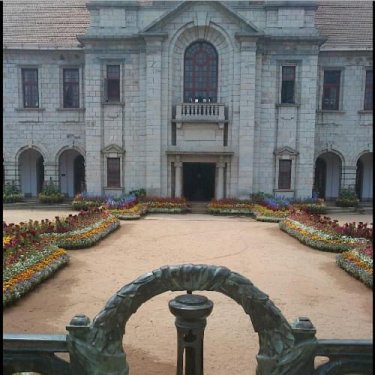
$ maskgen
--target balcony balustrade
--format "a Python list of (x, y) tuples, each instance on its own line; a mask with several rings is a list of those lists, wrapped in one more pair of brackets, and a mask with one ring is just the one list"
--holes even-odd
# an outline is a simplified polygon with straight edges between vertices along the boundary
[(194, 121), (221, 122), (225, 122), (225, 108), (224, 104), (216, 103), (183, 103), (176, 106), (176, 116), (175, 118), (177, 122)]

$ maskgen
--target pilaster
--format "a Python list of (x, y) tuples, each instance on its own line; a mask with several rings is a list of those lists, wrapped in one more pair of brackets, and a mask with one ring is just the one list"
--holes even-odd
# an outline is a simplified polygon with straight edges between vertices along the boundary
[(145, 36), (146, 48), (146, 151), (146, 189), (148, 195), (161, 195), (161, 69), (161, 64), (162, 36)]
[(238, 38), (240, 42), (240, 98), (239, 141), (239, 152), (238, 157), (239, 161), (238, 176), (238, 196), (241, 198), (246, 198), (252, 193), (254, 173), (254, 149), (255, 127), (255, 119), (256, 65), (256, 37), (248, 36), (242, 36)]

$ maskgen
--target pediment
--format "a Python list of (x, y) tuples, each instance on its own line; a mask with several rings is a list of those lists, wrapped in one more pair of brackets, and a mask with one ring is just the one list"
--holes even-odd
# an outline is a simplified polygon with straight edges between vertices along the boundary
[(102, 153), (105, 154), (114, 153), (121, 154), (125, 153), (125, 150), (121, 147), (115, 144), (112, 144), (107, 146), (102, 149)]
[(285, 146), (275, 150), (274, 153), (276, 155), (284, 155), (297, 156), (299, 154), (298, 151), (295, 150), (288, 146)]
[(241, 16), (220, 1), (183, 1), (171, 10), (165, 13), (141, 32), (142, 34), (153, 33), (159, 33), (165, 31), (165, 27), (170, 23), (172, 23), (181, 15), (187, 12), (192, 15), (191, 23), (192, 21), (195, 26), (208, 26), (210, 23), (214, 13), (218, 12), (225, 17), (231, 22), (236, 24), (240, 33), (251, 34), (257, 35), (259, 31), (252, 23)]

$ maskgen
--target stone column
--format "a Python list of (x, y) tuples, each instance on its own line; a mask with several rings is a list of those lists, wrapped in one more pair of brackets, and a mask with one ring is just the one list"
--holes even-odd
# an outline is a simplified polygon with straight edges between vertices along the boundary
[(238, 156), (239, 160), (238, 171), (238, 196), (241, 198), (248, 198), (250, 193), (252, 193), (253, 181), (254, 150), (255, 106), (255, 95), (256, 89), (255, 85), (256, 79), (256, 44), (257, 38), (252, 36), (239, 36), (240, 46), (240, 113), (239, 136), (239, 149)]
[(51, 180), (57, 188), (59, 188), (59, 184), (58, 167), (54, 161), (46, 161), (45, 159), (44, 164), (44, 184), (48, 184)]
[(178, 198), (182, 197), (182, 162), (178, 161), (176, 161), (174, 165), (175, 165), (175, 196)]
[(162, 36), (145, 36), (146, 48), (146, 150), (146, 190), (148, 195), (160, 196), (161, 192), (161, 60)]
[(221, 162), (219, 162), (218, 164), (217, 162), (217, 167), (218, 171), (217, 175), (218, 177), (216, 195), (216, 199), (220, 199), (224, 198), (224, 171), (225, 163)]

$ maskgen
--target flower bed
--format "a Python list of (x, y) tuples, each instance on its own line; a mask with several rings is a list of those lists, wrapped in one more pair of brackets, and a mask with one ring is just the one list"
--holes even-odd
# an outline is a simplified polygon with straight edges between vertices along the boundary
[(361, 281), (367, 286), (371, 288), (373, 287), (373, 250), (372, 245), (364, 249), (360, 248), (354, 249), (343, 253), (336, 256), (336, 261), (338, 265), (351, 275)]
[(138, 203), (137, 204), (130, 208), (116, 209), (110, 211), (112, 215), (116, 217), (121, 220), (135, 220), (139, 219), (144, 215), (147, 213), (147, 204)]
[(147, 213), (161, 213), (178, 214), (190, 212), (190, 207), (189, 207), (185, 198), (156, 197), (141, 197), (139, 200), (147, 206)]
[(3, 272), (3, 307), (15, 301), (31, 290), (43, 281), (53, 275), (56, 271), (69, 262), (69, 257), (65, 250), (61, 249), (54, 245), (49, 245), (39, 252), (30, 254), (24, 261), (23, 259), (7, 267)]
[(61, 267), (69, 262), (69, 256), (63, 248), (68, 249), (84, 248), (93, 245), (117, 228), (120, 223), (118, 219), (105, 210), (95, 209), (75, 215), (70, 215), (66, 218), (56, 217), (56, 221), (44, 220), (40, 222), (31, 220), (27, 223), (9, 224), (3, 223), (3, 250), (4, 254), (3, 265), (3, 305), (6, 305), (19, 298), (44, 280), (49, 277)]
[(314, 219), (316, 224), (320, 222), (316, 219), (309, 218), (309, 215), (299, 213), (295, 213), (286, 218), (279, 223), (279, 228), (297, 239), (301, 242), (310, 247), (324, 251), (339, 252), (350, 250), (367, 242), (366, 238), (356, 238), (341, 234), (338, 233), (330, 227), (318, 228), (314, 224)]
[(290, 211), (286, 208), (282, 209), (271, 209), (259, 204), (254, 204), (253, 209), (254, 214), (257, 221), (270, 222), (279, 222), (289, 215)]
[(207, 207), (210, 214), (215, 215), (253, 215), (252, 209), (253, 205), (251, 201), (246, 200), (242, 200), (231, 198), (227, 198), (218, 200), (215, 199), (211, 200)]
[(110, 215), (87, 227), (80, 229), (64, 233), (54, 233), (42, 235), (50, 239), (60, 247), (67, 249), (75, 249), (86, 248), (92, 246), (112, 232), (119, 227), (120, 223), (118, 219), (114, 215)]
[(3, 304), (4, 306), (16, 300), (33, 288), (42, 281), (52, 275), (59, 268), (68, 263), (69, 259), (68, 255), (63, 249), (59, 249), (56, 245), (40, 237), (34, 230), (30, 230), (16, 226), (10, 226), (10, 228), (3, 224), (3, 227), (7, 230), (5, 235), (3, 235)]

